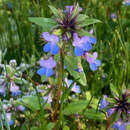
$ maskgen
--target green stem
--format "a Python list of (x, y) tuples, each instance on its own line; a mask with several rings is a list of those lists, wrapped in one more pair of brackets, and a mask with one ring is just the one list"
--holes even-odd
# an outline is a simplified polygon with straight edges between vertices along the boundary
[(57, 94), (56, 107), (54, 111), (54, 115), (53, 116), (55, 124), (55, 128), (54, 129), (56, 130), (58, 121), (58, 114), (59, 102), (61, 95), (62, 86), (63, 74), (63, 48), (61, 48), (60, 51), (60, 68), (58, 76), (58, 81), (59, 79), (58, 84), (58, 89)]

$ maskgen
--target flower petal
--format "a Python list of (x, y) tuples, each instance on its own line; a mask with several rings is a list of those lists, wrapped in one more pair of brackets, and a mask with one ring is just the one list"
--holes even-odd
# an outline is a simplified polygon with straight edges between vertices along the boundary
[(51, 54), (54, 55), (59, 53), (59, 49), (60, 50), (58, 45), (56, 44), (52, 44), (51, 47)]
[(82, 48), (78, 47), (75, 47), (75, 56), (82, 56), (84, 52)]
[(51, 43), (49, 41), (44, 47), (44, 49), (43, 47), (44, 52), (49, 52), (51, 49)]
[(8, 122), (11, 127), (14, 123), (13, 120), (9, 120)]
[(90, 40), (90, 41), (92, 44), (96, 44), (96, 38), (95, 37), (91, 37)]
[(80, 93), (80, 87), (77, 85), (75, 83), (72, 87), (71, 91), (75, 92), (76, 93)]
[(53, 70), (51, 69), (47, 69), (46, 72), (46, 76), (49, 77), (53, 75)]
[(44, 32), (42, 35), (42, 36), (46, 41), (50, 41), (51, 37), (51, 36), (48, 32)]
[(52, 39), (50, 39), (52, 43), (58, 43), (59, 41), (59, 37), (57, 35), (53, 35), (52, 33), (51, 38)]
[(97, 69), (97, 67), (95, 63), (91, 63), (90, 65), (90, 69), (93, 71), (96, 71)]
[(84, 50), (89, 51), (93, 48), (92, 47), (91, 43), (87, 42), (83, 44), (83, 46)]
[(37, 74), (39, 74), (41, 76), (45, 74), (46, 72), (46, 68), (42, 67), (44, 68), (40, 68), (37, 72)]
[(97, 65), (95, 66), (100, 66), (101, 65), (101, 61), (100, 60), (96, 60), (93, 62)]

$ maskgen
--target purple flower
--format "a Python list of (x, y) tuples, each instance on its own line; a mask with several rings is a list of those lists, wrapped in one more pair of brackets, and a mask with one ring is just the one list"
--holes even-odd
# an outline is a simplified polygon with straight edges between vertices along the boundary
[(94, 43), (96, 43), (96, 39), (95, 38), (91, 38), (88, 36), (84, 36), (80, 38), (79, 38), (77, 33), (74, 33), (73, 36), (74, 41), (73, 42), (73, 46), (75, 46), (75, 55), (78, 56), (82, 56), (84, 53), (84, 51), (90, 51), (92, 48), (92, 43), (96, 44)]
[(113, 13), (112, 12), (110, 16), (112, 20), (117, 19), (117, 14)]
[(14, 82), (10, 82), (10, 91), (12, 94), (12, 96), (16, 96), (20, 95), (21, 91), (19, 90), (19, 86), (17, 86)]
[(0, 82), (0, 94), (5, 97), (6, 95), (6, 81), (1, 79)]
[(42, 89), (43, 85), (39, 85), (37, 87), (37, 91), (40, 93), (46, 92), (45, 91), (43, 88)]
[(37, 72), (40, 76), (45, 75), (47, 76), (45, 77), (49, 77), (53, 75), (53, 71), (52, 67), (53, 69), (56, 65), (56, 62), (54, 61), (52, 57), (51, 57), (47, 60), (40, 60), (39, 64), (40, 62), (40, 66), (42, 66), (42, 68), (40, 68)]
[(114, 128), (116, 130), (117, 129), (122, 130), (126, 130), (126, 127), (124, 123), (120, 120), (119, 120), (111, 127)]
[(17, 63), (15, 59), (11, 59), (13, 60), (10, 60), (9, 65), (13, 67), (16, 67)]
[(130, 0), (124, 0), (123, 3), (125, 5), (129, 6), (130, 4)]
[(104, 109), (102, 108), (104, 108), (109, 104), (106, 99), (107, 97), (105, 94), (102, 100), (101, 98), (100, 105), (99, 109), (102, 110)]
[(92, 56), (90, 53), (86, 53), (86, 59), (90, 66), (90, 68), (92, 71), (96, 71), (98, 66), (102, 65), (101, 64), (101, 61), (96, 59), (97, 57), (97, 52), (94, 52)]
[(74, 70), (81, 73), (82, 71), (83, 73), (83, 69), (81, 63), (80, 61), (78, 64), (78, 68)]
[(8, 2), (7, 5), (10, 10), (13, 6), (12, 3), (13, 2)]
[(8, 122), (11, 127), (14, 123), (12, 119), (11, 121), (11, 113), (6, 113), (6, 114), (8, 121)]
[(4, 98), (6, 95), (6, 88), (4, 86), (0, 86), (0, 93)]
[[(78, 85), (75, 84), (77, 83), (74, 83), (71, 89), (71, 91), (76, 93), (80, 93), (80, 86)], [(68, 87), (72, 84), (73, 80), (69, 80), (66, 78), (65, 77), (66, 84), (67, 82)]]
[(57, 44), (59, 41), (59, 37), (58, 36), (53, 34), (51, 36), (48, 32), (44, 32), (42, 35), (42, 36), (47, 42), (48, 43), (44, 46), (43, 50), (46, 52), (51, 52), (52, 55), (58, 54), (59, 52), (59, 46)]
[(18, 105), (20, 106), (16, 107), (16, 109), (23, 112), (26, 108), (22, 105)]
[(51, 104), (52, 100), (52, 95), (51, 91), (48, 95), (43, 97), (43, 103), (42, 101), (43, 105), (47, 100), (48, 104)]
[[(71, 14), (72, 10), (73, 12), (75, 8), (72, 4), (72, 6), (65, 6), (66, 9), (65, 12), (70, 12)], [(79, 6), (79, 12), (83, 11), (82, 10), (81, 6), (80, 8)]]
[(113, 108), (108, 109), (108, 113), (107, 111), (109, 118), (115, 111), (115, 109)]

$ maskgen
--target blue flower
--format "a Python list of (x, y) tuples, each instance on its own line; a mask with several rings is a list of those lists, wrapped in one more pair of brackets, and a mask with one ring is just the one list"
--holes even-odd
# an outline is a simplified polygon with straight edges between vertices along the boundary
[(13, 95), (14, 97), (20, 95), (21, 91), (19, 90), (19, 86), (17, 86), (14, 82), (10, 82), (10, 92), (12, 93), (12, 97)]
[(23, 112), (23, 110), (24, 112), (26, 108), (22, 105), (20, 105), (16, 107), (16, 109)]
[(11, 118), (11, 113), (6, 113), (6, 114), (8, 121), (8, 122), (11, 127), (14, 123), (14, 122)]
[(8, 2), (7, 5), (10, 10), (13, 6), (11, 2)]
[(81, 73), (82, 71), (83, 73), (83, 69), (81, 63), (82, 62), (78, 62), (78, 68), (77, 68), (74, 70)]
[[(71, 6), (65, 6), (66, 9), (65, 12), (70, 13), (72, 13), (74, 11), (75, 7), (73, 5)], [(81, 6), (80, 8), (79, 6), (79, 12), (83, 11), (82, 10)]]
[(95, 38), (91, 38), (88, 36), (84, 36), (80, 38), (79, 38), (77, 33), (74, 33), (73, 36), (74, 41), (73, 39), (73, 45), (75, 48), (75, 55), (78, 56), (82, 56), (84, 53), (84, 51), (90, 51), (92, 48), (92, 43), (95, 44), (96, 43), (96, 39)]
[(49, 77), (53, 75), (53, 69), (56, 65), (56, 63), (51, 56), (48, 60), (40, 60), (39, 64), (40, 62), (40, 66), (42, 66), (42, 68), (40, 68), (37, 72), (40, 76), (45, 75), (47, 76), (45, 77)]
[(124, 123), (120, 120), (119, 120), (111, 127), (115, 129), (113, 130), (118, 130), (116, 129), (121, 130), (126, 130), (126, 127)]
[(52, 93), (47, 94), (49, 95), (43, 97), (43, 102), (41, 103), (45, 104), (43, 103), (48, 102), (48, 104), (51, 104), (52, 100)]
[(0, 93), (4, 98), (6, 95), (6, 88), (2, 86), (0, 86)]
[(112, 12), (110, 16), (112, 20), (118, 19), (117, 18), (117, 14), (113, 13)]
[(47, 43), (44, 47), (44, 49), (43, 47), (44, 52), (51, 52), (52, 55), (58, 54), (60, 49), (59, 50), (59, 46), (57, 44), (59, 41), (59, 37), (58, 36), (53, 34), (51, 36), (48, 32), (44, 32), (42, 35), (42, 36), (47, 42)]
[[(71, 91), (75, 92), (76, 93), (80, 93), (80, 86), (78, 84), (77, 86), (75, 82), (71, 89)], [(67, 82), (68, 87), (72, 84), (73, 80), (69, 80), (66, 78), (65, 77), (66, 84)]]
[(6, 81), (2, 80), (0, 80), (0, 93), (4, 98), (6, 95)]
[(129, 6), (130, 6), (130, 0), (124, 0), (123, 3), (124, 5)]
[(87, 62), (89, 63), (90, 67), (90, 68), (92, 71), (96, 71), (99, 65), (100, 66), (101, 65), (101, 61), (96, 59), (97, 57), (97, 52), (94, 52), (92, 56), (90, 53), (87, 53), (85, 54)]
[(106, 100), (107, 96), (105, 94), (102, 100), (101, 98), (99, 109), (102, 110), (104, 109), (102, 108), (104, 108), (109, 104)]
[(109, 108), (111, 109), (108, 109), (107, 113), (109, 117), (115, 112), (115, 109), (113, 108)]

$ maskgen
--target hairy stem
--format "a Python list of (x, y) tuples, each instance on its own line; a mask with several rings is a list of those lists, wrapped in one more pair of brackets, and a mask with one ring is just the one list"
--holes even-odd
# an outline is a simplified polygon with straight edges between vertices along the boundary
[(61, 95), (62, 86), (62, 82), (63, 78), (62, 79), (63, 75), (63, 63), (64, 65), (63, 60), (63, 48), (61, 48), (60, 51), (60, 68), (58, 76), (58, 86), (57, 95), (56, 104), (56, 108), (55, 108), (53, 117), (55, 122), (55, 130), (56, 130), (58, 121), (58, 114), (59, 102)]

